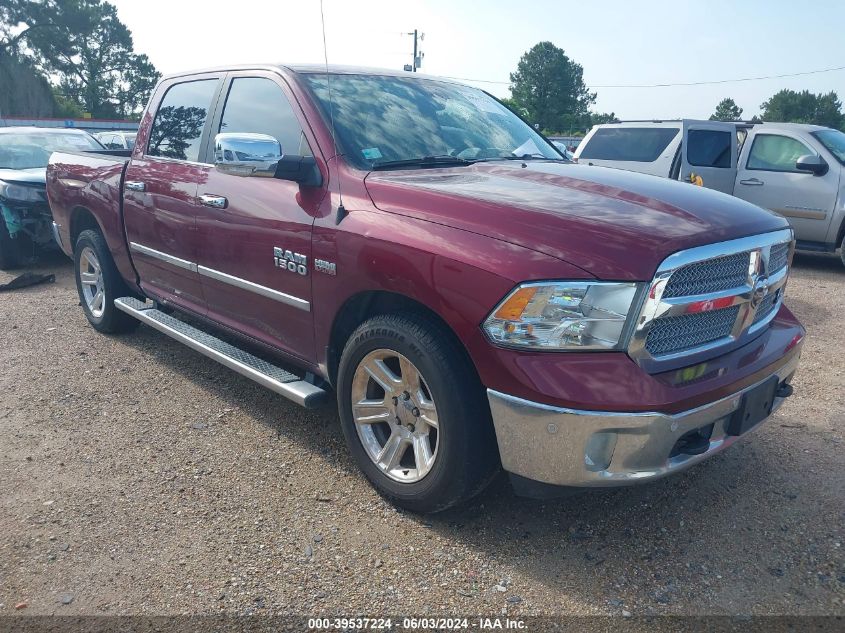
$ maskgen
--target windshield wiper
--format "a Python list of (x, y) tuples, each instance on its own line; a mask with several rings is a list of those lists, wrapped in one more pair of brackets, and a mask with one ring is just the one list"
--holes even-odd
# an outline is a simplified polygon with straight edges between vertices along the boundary
[(464, 166), (472, 164), (475, 161), (472, 161), (454, 156), (444, 155), (438, 156), (428, 156), (415, 158), (396, 160), (374, 162), (371, 167), (372, 170), (398, 169), (405, 167), (429, 167), (452, 166)]

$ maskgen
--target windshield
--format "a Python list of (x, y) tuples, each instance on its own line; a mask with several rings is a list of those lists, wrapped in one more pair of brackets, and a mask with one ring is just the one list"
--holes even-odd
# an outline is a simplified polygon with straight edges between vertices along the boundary
[(0, 133), (0, 168), (13, 169), (22, 169), (46, 167), (51, 153), (55, 151), (78, 151), (99, 150), (104, 148), (94, 138), (85, 133), (40, 132)]
[[(467, 161), (514, 158), (527, 156), (561, 160), (560, 155), (534, 130), (504, 106), (481, 90), (440, 81), (388, 76), (331, 74), (330, 79), (335, 132), (338, 144), (348, 160), (359, 168), (368, 170), (380, 164), (433, 157), (452, 157)], [(306, 74), (305, 79), (324, 112), (326, 121), (330, 121), (329, 87), (327, 74)]]
[(124, 137), (126, 141), (127, 148), (131, 150), (134, 149), (135, 142), (136, 138), (136, 134), (132, 133), (134, 134), (125, 134)]
[(816, 131), (811, 134), (820, 141), (824, 146), (841, 164), (845, 165), (845, 133), (837, 130), (829, 129), (827, 130)]

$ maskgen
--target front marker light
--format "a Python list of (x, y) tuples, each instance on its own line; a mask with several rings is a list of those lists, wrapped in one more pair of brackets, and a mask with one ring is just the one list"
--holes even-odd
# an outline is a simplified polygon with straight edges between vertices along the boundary
[(544, 350), (606, 350), (619, 349), (625, 342), (623, 338), (628, 317), (639, 287), (637, 283), (585, 282), (538, 282), (522, 284), (512, 291), (493, 311), (483, 324), (484, 331), (495, 343), (509, 347)]

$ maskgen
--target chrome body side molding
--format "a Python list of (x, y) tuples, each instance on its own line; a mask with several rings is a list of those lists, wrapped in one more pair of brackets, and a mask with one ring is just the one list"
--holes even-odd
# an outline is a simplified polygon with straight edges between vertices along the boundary
[(130, 250), (137, 253), (150, 257), (182, 269), (195, 272), (202, 276), (231, 285), (238, 288), (255, 293), (304, 311), (310, 312), (310, 302), (306, 300), (223, 272), (200, 265), (148, 247), (135, 242), (130, 242)]
[(197, 264), (156, 250), (135, 242), (130, 242), (130, 250), (137, 253), (159, 260), (179, 268), (195, 272), (197, 272)]
[(244, 290), (250, 291), (291, 306), (306, 311), (310, 311), (310, 302), (300, 298), (284, 293), (226, 273), (202, 266), (198, 266), (197, 269), (200, 275), (225, 283)]

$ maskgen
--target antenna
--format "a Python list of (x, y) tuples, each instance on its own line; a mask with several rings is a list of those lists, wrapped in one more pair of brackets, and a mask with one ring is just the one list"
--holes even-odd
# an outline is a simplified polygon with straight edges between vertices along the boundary
[[(335, 153), (335, 161), (338, 162), (340, 155), (336, 139), (333, 111), (333, 96), (331, 86), (331, 80), (329, 71), (326, 40), (325, 21), (323, 7), (323, 0), (320, 0), (320, 10), (325, 64), (326, 72), (327, 85), (329, 96), (331, 135)], [(336, 219), (336, 225), (341, 222), (347, 213), (343, 204), (341, 185), (341, 179), (338, 174), (338, 192), (339, 202)]]

